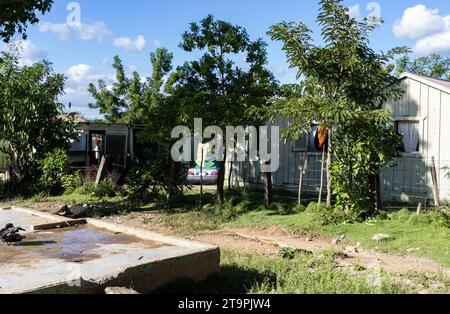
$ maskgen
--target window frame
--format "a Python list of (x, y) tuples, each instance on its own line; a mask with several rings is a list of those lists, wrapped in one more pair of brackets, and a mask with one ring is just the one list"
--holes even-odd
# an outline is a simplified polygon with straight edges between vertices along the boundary
[(419, 150), (416, 152), (400, 152), (400, 156), (403, 157), (414, 157), (421, 158), (424, 154), (424, 142), (425, 130), (424, 128), (427, 117), (419, 116), (403, 116), (399, 117), (395, 117), (394, 120), (394, 126), (398, 134), (398, 124), (399, 122), (403, 122), (418, 123), (419, 133)]

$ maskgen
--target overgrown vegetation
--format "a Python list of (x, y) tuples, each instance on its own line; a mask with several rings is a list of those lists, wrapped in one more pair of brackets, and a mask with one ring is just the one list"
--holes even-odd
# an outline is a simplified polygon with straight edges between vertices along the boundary
[(62, 94), (65, 80), (63, 75), (54, 72), (50, 63), (45, 61), (28, 66), (20, 66), (18, 56), (2, 52), (0, 58), (0, 140), (2, 144), (0, 148), (7, 160), (7, 168), (11, 177), (10, 185), (15, 187), (9, 190), (29, 195), (36, 192), (37, 184), (42, 173), (39, 172), (38, 161), (43, 159), (56, 148), (67, 148), (75, 133), (75, 124), (69, 115), (64, 115), (64, 107), (58, 100)]
[(56, 149), (46, 154), (45, 154), (44, 158), (37, 162), (41, 173), (39, 180), (39, 187), (41, 193), (55, 194), (59, 194), (63, 192), (64, 187), (63, 182), (64, 176), (68, 173), (70, 164), (69, 158), (64, 150), (60, 149)]

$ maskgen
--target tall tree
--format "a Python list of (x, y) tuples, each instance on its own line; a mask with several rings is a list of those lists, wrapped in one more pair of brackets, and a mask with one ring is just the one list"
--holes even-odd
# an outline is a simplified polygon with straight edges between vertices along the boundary
[(411, 72), (420, 75), (428, 76), (434, 78), (439, 79), (450, 80), (450, 57), (442, 57), (439, 53), (435, 53), (430, 55), (420, 57), (416, 59), (412, 59), (408, 54), (404, 56), (398, 60), (396, 70), (396, 74), (398, 75), (404, 72)]
[(75, 125), (71, 118), (64, 114), (64, 107), (58, 100), (63, 93), (65, 76), (53, 72), (51, 64), (45, 61), (29, 66), (19, 67), (17, 56), (3, 53), (0, 59), (0, 140), (3, 144), (0, 149), (7, 157), (9, 165), (12, 169), (13, 178), (19, 182), (31, 176), (36, 161), (55, 148), (62, 148), (67, 147), (69, 141), (74, 135)]
[(26, 31), (29, 24), (34, 24), (39, 22), (37, 14), (38, 12), (44, 14), (50, 10), (53, 4), (53, 0), (2, 0), (0, 3), (0, 36), (6, 44), (13, 38), (16, 33), (21, 34), (23, 39), (26, 39)]
[[(374, 117), (373, 121), (388, 123), (389, 116), (382, 108), (383, 103), (388, 99), (400, 97), (401, 91), (396, 78), (390, 75), (392, 68), (391, 61), (397, 54), (405, 52), (406, 48), (395, 48), (387, 53), (377, 53), (369, 47), (369, 34), (379, 25), (380, 21), (372, 18), (359, 22), (349, 16), (349, 10), (342, 4), (342, 0), (320, 0), (320, 11), (317, 20), (322, 29), (321, 33), (324, 44), (320, 46), (313, 43), (310, 30), (305, 23), (283, 22), (273, 26), (269, 33), (274, 40), (281, 41), (291, 67), (298, 70), (298, 77), (301, 82), (276, 103), (272, 112), (273, 116), (289, 117), (293, 122), (285, 132), (286, 137), (297, 138), (309, 130), (313, 120), (322, 124), (329, 130), (328, 143), (327, 172), (327, 205), (331, 207), (332, 185), (332, 162), (339, 162), (338, 151), (332, 150), (340, 141), (336, 130), (354, 121), (364, 121), (367, 116)], [(346, 174), (342, 172), (334, 172), (334, 176)], [(366, 187), (366, 196), (369, 188)]]
[[(261, 124), (263, 115), (255, 114), (260, 108), (267, 107), (270, 97), (274, 95), (278, 85), (271, 72), (266, 68), (267, 62), (266, 44), (260, 39), (251, 42), (245, 29), (217, 19), (210, 15), (198, 23), (191, 23), (189, 30), (184, 33), (180, 47), (189, 52), (197, 50), (203, 53), (200, 59), (186, 63), (178, 69), (180, 75), (177, 81), (176, 93), (186, 106), (186, 112), (190, 112), (192, 118), (197, 117), (203, 119), (204, 125), (215, 125), (223, 129), (227, 126)], [(220, 173), (217, 185), (217, 203), (222, 204), (224, 200), (225, 160), (220, 163)], [(245, 65), (238, 66), (235, 60), (245, 55)]]
[(152, 66), (152, 71), (149, 77), (143, 81), (137, 71), (134, 71), (130, 77), (127, 76), (122, 62), (119, 56), (115, 56), (113, 66), (116, 73), (114, 82), (111, 89), (104, 80), (99, 80), (97, 86), (93, 83), (89, 84), (88, 90), (94, 98), (94, 103), (89, 104), (89, 108), (99, 109), (100, 113), (104, 115), (107, 120), (112, 123), (137, 124), (141, 124), (145, 114), (149, 109), (155, 107), (163, 97), (164, 79), (172, 69), (172, 64), (173, 54), (168, 52), (166, 48), (160, 48), (150, 54), (150, 59)]
[(173, 55), (164, 48), (160, 48), (150, 54), (150, 61), (153, 69), (146, 80), (142, 80), (138, 73), (134, 72), (129, 78), (126, 74), (122, 62), (118, 56), (115, 57), (113, 67), (116, 72), (116, 79), (112, 88), (108, 88), (105, 81), (100, 80), (97, 85), (90, 83), (89, 90), (95, 101), (89, 107), (99, 109), (109, 122), (116, 123), (124, 123), (132, 125), (143, 125), (143, 129), (137, 134), (138, 142), (147, 146), (157, 142), (157, 149), (147, 151), (148, 155), (138, 162), (139, 169), (131, 176), (134, 183), (136, 195), (146, 193), (151, 190), (152, 197), (158, 195), (160, 190), (164, 190), (169, 201), (181, 185), (181, 167), (171, 159), (170, 151), (173, 141), (170, 136), (172, 129), (176, 126), (183, 124), (183, 115), (179, 112), (180, 102), (172, 94), (175, 81), (180, 74), (176, 71), (171, 74)]

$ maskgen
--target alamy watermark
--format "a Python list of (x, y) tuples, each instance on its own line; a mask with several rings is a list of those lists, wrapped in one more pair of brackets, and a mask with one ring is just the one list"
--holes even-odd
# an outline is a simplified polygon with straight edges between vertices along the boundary
[[(259, 127), (259, 133), (257, 128), (253, 126), (249, 126), (245, 127), (241, 126), (226, 126), (225, 134), (220, 127), (214, 126), (209, 126), (203, 130), (203, 120), (197, 117), (194, 121), (194, 129), (193, 133), (187, 126), (178, 126), (173, 129), (171, 135), (172, 139), (179, 139), (172, 147), (171, 154), (174, 161), (181, 162), (186, 162), (193, 161), (192, 146), (196, 152), (199, 146), (207, 139), (212, 148), (212, 153), (214, 161), (224, 161), (224, 160), (242, 162), (248, 161), (253, 162), (261, 161), (261, 172), (266, 173), (272, 173), (277, 171), (279, 167), (279, 148), (280, 130), (278, 126), (263, 126)], [(226, 143), (224, 146), (224, 133), (226, 136)]]

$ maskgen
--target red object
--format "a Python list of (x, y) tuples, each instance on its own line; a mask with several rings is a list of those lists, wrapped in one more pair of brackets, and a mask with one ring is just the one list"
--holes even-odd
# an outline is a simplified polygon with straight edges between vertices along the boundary
[(317, 131), (316, 138), (316, 149), (322, 152), (327, 143), (328, 139), (328, 130), (327, 128), (323, 126), (319, 126)]
[(190, 171), (188, 173), (189, 176), (194, 176), (195, 175), (194, 172)]
[(214, 176), (216, 175), (219, 175), (219, 172), (218, 171), (214, 171), (210, 174)]

